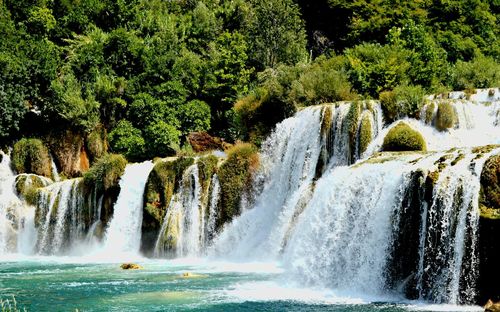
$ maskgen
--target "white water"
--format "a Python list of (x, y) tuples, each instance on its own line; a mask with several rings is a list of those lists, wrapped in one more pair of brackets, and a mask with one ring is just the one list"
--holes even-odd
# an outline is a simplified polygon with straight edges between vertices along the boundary
[(205, 242), (204, 237), (205, 217), (202, 212), (201, 189), (199, 178), (198, 166), (195, 164), (187, 168), (183, 175), (179, 190), (173, 195), (166, 212), (155, 246), (155, 256), (174, 255), (178, 257), (195, 256), (199, 257)]
[(135, 254), (139, 251), (141, 238), (142, 213), (144, 188), (149, 174), (153, 167), (153, 163), (149, 161), (141, 163), (127, 165), (124, 173), (119, 182), (120, 189), (120, 193), (114, 208), (114, 212), (105, 234), (103, 251), (111, 255), (122, 254), (126, 253)]

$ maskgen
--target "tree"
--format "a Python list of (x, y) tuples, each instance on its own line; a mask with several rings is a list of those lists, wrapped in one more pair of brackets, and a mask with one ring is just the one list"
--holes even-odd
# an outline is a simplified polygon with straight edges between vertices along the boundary
[(275, 67), (281, 63), (292, 65), (300, 61), (305, 61), (307, 57), (306, 44), (306, 36), (304, 28), (304, 23), (300, 16), (300, 12), (298, 6), (291, 0), (278, 0), (260, 1), (254, 0), (252, 3), (254, 7), (253, 11), (249, 13), (249, 22), (246, 30), (251, 53), (250, 56), (258, 69), (263, 69), (266, 67)]

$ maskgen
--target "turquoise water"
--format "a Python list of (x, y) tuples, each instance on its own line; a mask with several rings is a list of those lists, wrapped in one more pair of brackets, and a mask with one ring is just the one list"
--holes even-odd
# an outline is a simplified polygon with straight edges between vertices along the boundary
[[(339, 296), (329, 290), (316, 290), (294, 287), (285, 282), (283, 270), (274, 264), (264, 263), (241, 264), (237, 263), (207, 262), (200, 260), (145, 260), (137, 262), (145, 268), (141, 270), (122, 270), (119, 263), (94, 263), (75, 258), (38, 258), (3, 260), (0, 264), (0, 297), (7, 300), (14, 294), (19, 307), (23, 307), (30, 311), (124, 311), (354, 311), (358, 312), (365, 311), (481, 311), (480, 307), (462, 307), (439, 305), (427, 305), (423, 303), (397, 301), (392, 303), (385, 299), (381, 302), (375, 298), (370, 299), (347, 295)], [(189, 273), (190, 277), (183, 277), (184, 273)]]

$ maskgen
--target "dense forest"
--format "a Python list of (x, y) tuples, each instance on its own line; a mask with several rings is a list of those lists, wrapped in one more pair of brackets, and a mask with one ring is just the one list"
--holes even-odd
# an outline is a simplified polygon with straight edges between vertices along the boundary
[(41, 137), (69, 129), (91, 137), (97, 132), (107, 135), (111, 151), (124, 154), (130, 161), (170, 155), (187, 150), (186, 137), (192, 131), (205, 131), (226, 141), (249, 140), (258, 144), (274, 125), (303, 106), (342, 100), (381, 99), (386, 119), (417, 114), (425, 94), (500, 86), (500, 3), (496, 0), (424, 0), (410, 1), (388, 0), (321, 1), (291, 0), (114, 0), (0, 0), (0, 146), (8, 146), (24, 137)]

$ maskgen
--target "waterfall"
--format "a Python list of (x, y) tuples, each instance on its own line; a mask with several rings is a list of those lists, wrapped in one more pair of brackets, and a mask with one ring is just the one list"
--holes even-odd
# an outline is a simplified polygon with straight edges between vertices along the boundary
[(258, 255), (263, 258), (275, 257), (283, 248), (293, 225), (303, 209), (316, 179), (329, 167), (350, 164), (360, 156), (360, 132), (363, 116), (369, 116), (370, 139), (379, 133), (382, 127), (382, 115), (379, 106), (373, 102), (356, 102), (354, 103), (342, 103), (306, 108), (290, 118), (277, 125), (276, 129), (264, 143), (261, 152), (261, 169), (256, 179), (256, 184), (264, 184), (262, 192), (256, 197), (254, 207), (243, 212), (241, 216), (228, 225), (217, 238), (210, 252), (214, 255), (224, 255), (237, 258), (245, 258), (252, 255)]
[(85, 200), (82, 188), (82, 178), (77, 179), (72, 179), (54, 183), (48, 186), (39, 189), (38, 193), (37, 216), (41, 223), (38, 229), (39, 235), (39, 239), (37, 244), (39, 252), (45, 254), (65, 254), (71, 250), (85, 235), (85, 221), (83, 216), (85, 204)]
[(216, 233), (215, 234), (216, 223), (217, 209), (220, 197), (220, 185), (217, 173), (212, 176), (210, 187), (211, 187), (211, 191), (209, 199), (209, 209), (205, 228), (204, 237), (203, 241), (205, 246), (209, 246)]
[(204, 224), (205, 217), (203, 211), (201, 199), (201, 188), (199, 178), (198, 166), (195, 164), (187, 168), (183, 175), (179, 190), (173, 195), (166, 212), (155, 246), (155, 256), (165, 256), (174, 251), (175, 255), (179, 257), (186, 256), (199, 256), (205, 242), (204, 237)]
[(149, 174), (153, 167), (153, 163), (149, 161), (141, 163), (127, 165), (124, 173), (119, 182), (120, 188), (120, 193), (114, 207), (114, 213), (106, 231), (104, 242), (104, 250), (108, 253), (130, 253), (134, 254), (138, 252), (140, 247), (143, 200), (143, 195), (146, 182)]
[[(14, 187), (17, 178), (11, 168), (10, 156), (0, 151), (1, 160), (0, 165), (0, 254), (18, 252), (25, 254), (32, 254), (36, 238), (36, 234), (34, 226), (34, 220), (35, 208), (28, 205), (17, 197)], [(50, 180), (39, 176), (42, 184), (48, 184)], [(24, 187), (28, 186), (33, 180), (25, 178)]]

